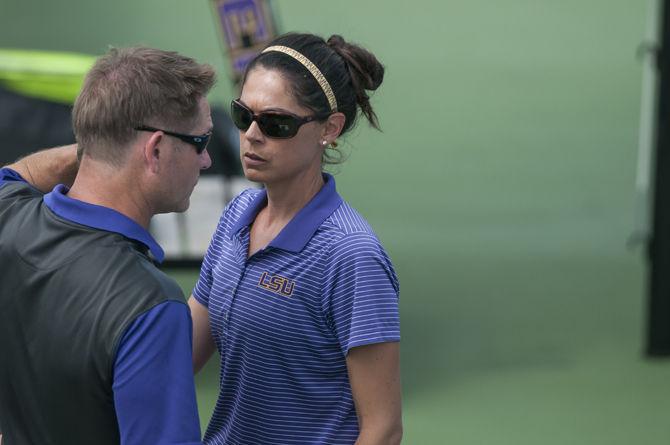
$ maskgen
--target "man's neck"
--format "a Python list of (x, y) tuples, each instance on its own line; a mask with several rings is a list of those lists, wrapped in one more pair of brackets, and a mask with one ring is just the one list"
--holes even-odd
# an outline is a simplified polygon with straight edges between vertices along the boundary
[(153, 215), (153, 210), (141, 192), (141, 186), (135, 181), (130, 180), (131, 175), (128, 169), (115, 167), (102, 162), (83, 158), (78, 173), (68, 193), (68, 197), (88, 203), (111, 208), (133, 220), (146, 229), (148, 229), (150, 220)]

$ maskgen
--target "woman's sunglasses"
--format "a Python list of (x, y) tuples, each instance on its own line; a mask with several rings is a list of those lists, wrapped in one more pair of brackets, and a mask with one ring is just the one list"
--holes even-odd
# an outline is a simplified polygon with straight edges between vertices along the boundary
[(330, 114), (317, 115), (301, 117), (289, 113), (271, 112), (263, 112), (255, 114), (238, 100), (231, 101), (231, 116), (234, 123), (239, 130), (246, 132), (255, 120), (259, 128), (264, 135), (271, 138), (284, 139), (294, 137), (302, 125), (312, 121), (326, 119)]

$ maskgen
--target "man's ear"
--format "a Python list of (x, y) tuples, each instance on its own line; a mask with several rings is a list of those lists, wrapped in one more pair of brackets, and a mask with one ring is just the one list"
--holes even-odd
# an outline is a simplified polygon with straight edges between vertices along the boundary
[(143, 147), (143, 158), (145, 163), (149, 168), (152, 173), (159, 173), (161, 152), (164, 144), (161, 144), (164, 134), (160, 131), (156, 131), (147, 139)]
[(345, 123), (346, 119), (345, 115), (341, 112), (337, 112), (330, 115), (326, 121), (321, 137), (321, 139), (327, 141), (329, 144), (334, 142), (341, 133)]

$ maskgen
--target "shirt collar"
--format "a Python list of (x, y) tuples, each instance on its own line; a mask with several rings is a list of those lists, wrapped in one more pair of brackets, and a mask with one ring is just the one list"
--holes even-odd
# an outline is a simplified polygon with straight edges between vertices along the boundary
[(113, 209), (80, 201), (67, 196), (68, 188), (62, 184), (56, 186), (52, 191), (44, 196), (44, 201), (48, 208), (60, 217), (79, 224), (98, 229), (120, 234), (127, 238), (140, 242), (147, 247), (156, 261), (160, 263), (164, 258), (164, 252), (147, 230), (131, 219)]
[[(268, 247), (274, 247), (293, 252), (300, 252), (309, 241), (320, 226), (342, 203), (342, 199), (337, 192), (334, 178), (329, 174), (323, 172), (324, 184), (320, 191), (302, 208), (271, 242)], [(232, 228), (231, 234), (235, 235), (243, 228), (250, 225), (258, 213), (267, 204), (267, 190), (263, 190), (255, 196)]]

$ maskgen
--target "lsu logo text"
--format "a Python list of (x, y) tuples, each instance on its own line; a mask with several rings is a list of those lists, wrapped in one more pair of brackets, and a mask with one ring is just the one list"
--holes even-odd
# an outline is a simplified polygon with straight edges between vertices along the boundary
[(293, 293), (295, 282), (284, 277), (277, 275), (271, 275), (266, 272), (263, 272), (258, 283), (259, 287), (265, 288), (270, 291), (286, 297), (290, 297)]

